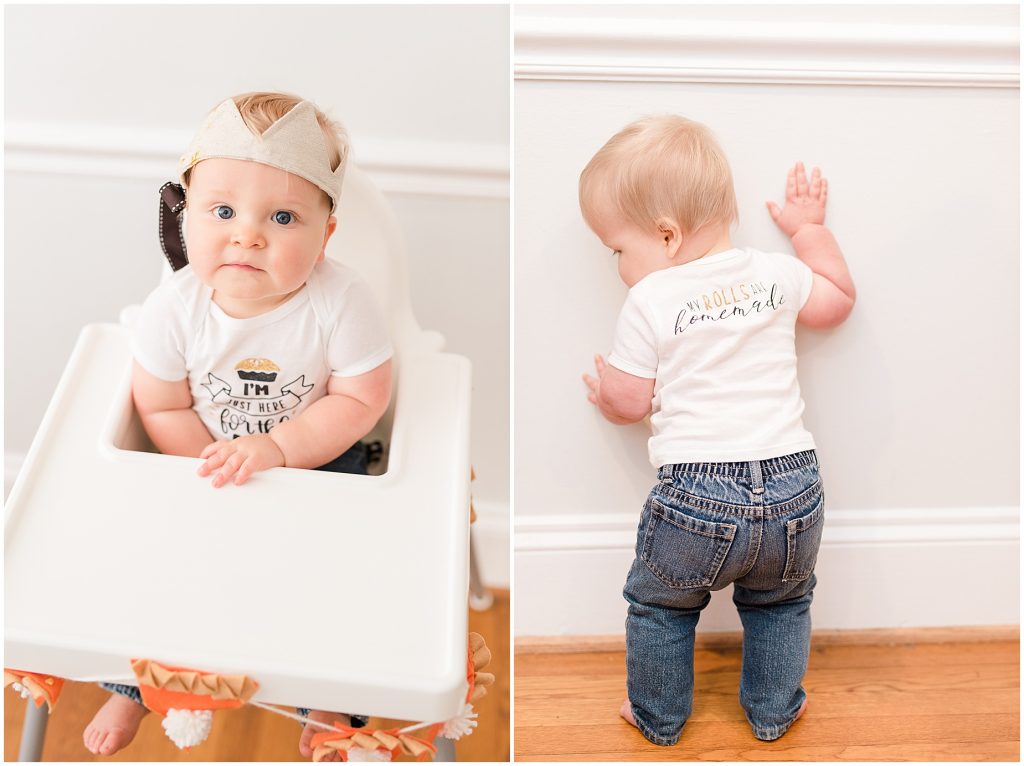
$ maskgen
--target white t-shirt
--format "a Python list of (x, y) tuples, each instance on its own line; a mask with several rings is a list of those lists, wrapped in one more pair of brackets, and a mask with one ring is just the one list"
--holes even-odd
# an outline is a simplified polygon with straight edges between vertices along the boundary
[(729, 462), (766, 459), (815, 448), (813, 437), (802, 425), (803, 404), (798, 383), (794, 333), (797, 315), (811, 294), (812, 270), (792, 255), (735, 248), (648, 275), (632, 287), (619, 317), (609, 364), (626, 373), (655, 380), (648, 454), (654, 467), (682, 462)]
[(167, 381), (189, 380), (194, 409), (216, 440), (267, 432), (280, 423), (294, 417), (325, 394), (330, 375), (348, 377), (370, 372), (393, 355), (383, 318), (366, 284), (347, 266), (326, 259), (315, 267), (305, 286), (283, 304), (262, 315), (243, 319), (229, 317), (212, 299), (213, 290), (202, 283), (188, 266), (174, 273), (146, 298), (131, 340), (135, 360), (152, 375)]

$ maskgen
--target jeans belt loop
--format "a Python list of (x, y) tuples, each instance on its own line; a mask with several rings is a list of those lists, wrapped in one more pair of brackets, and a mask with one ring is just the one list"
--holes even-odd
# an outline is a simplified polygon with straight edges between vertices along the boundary
[(763, 480), (760, 462), (755, 460), (749, 462), (752, 480), (752, 494), (762, 494), (764, 490), (763, 484)]

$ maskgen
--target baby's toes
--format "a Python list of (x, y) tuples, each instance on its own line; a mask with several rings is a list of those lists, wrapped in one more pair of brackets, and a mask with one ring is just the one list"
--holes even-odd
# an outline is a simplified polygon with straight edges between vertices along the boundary
[(313, 753), (310, 743), (314, 734), (314, 728), (311, 724), (306, 724), (301, 734), (298, 746), (300, 754), (306, 758), (312, 757)]
[(113, 731), (107, 732), (100, 742), (98, 749), (99, 754), (108, 755), (116, 752), (119, 746), (119, 731)]
[(95, 742), (98, 733), (94, 726), (89, 725), (83, 733), (83, 742), (87, 750), (88, 750), (94, 754), (98, 753), (95, 747)]

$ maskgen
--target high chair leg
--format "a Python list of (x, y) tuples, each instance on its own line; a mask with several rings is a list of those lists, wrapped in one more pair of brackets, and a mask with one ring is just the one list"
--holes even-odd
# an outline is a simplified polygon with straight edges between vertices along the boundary
[(19, 761), (35, 762), (40, 761), (44, 742), (49, 715), (48, 707), (44, 705), (38, 706), (29, 698), (26, 702), (26, 708), (18, 757)]
[(481, 581), (476, 556), (476, 547), (473, 543), (473, 531), (471, 527), (470, 532), (470, 589), (469, 606), (475, 611), (484, 611), (490, 608), (494, 601), (493, 596)]
[(433, 741), (437, 749), (433, 759), (434, 762), (457, 762), (454, 741), (445, 737), (439, 736)]

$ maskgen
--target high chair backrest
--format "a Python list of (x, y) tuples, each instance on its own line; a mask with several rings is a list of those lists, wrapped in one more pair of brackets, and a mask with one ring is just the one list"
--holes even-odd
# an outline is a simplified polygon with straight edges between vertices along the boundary
[(404, 242), (398, 222), (389, 203), (364, 172), (351, 163), (346, 171), (341, 198), (335, 214), (338, 221), (337, 228), (327, 245), (327, 256), (349, 265), (368, 283), (390, 323), (392, 342), (398, 357), (423, 343), (423, 335), (412, 313)]

